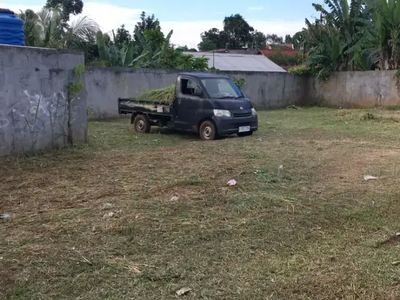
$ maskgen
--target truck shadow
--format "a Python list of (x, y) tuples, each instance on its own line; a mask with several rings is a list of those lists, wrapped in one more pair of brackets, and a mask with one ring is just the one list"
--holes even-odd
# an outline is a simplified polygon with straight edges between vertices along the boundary
[[(175, 136), (181, 139), (197, 141), (201, 141), (199, 134), (191, 131), (181, 131), (173, 129), (161, 128), (152, 128), (150, 132), (150, 134), (161, 134), (167, 136)], [(238, 138), (236, 134), (231, 134), (233, 135), (228, 135), (221, 136), (216, 140), (229, 139), (234, 138)]]
[(182, 139), (197, 140), (201, 140), (198, 134), (194, 132), (185, 131), (181, 131), (172, 129), (162, 128), (152, 128), (150, 132), (150, 134), (160, 134), (168, 136), (175, 136)]

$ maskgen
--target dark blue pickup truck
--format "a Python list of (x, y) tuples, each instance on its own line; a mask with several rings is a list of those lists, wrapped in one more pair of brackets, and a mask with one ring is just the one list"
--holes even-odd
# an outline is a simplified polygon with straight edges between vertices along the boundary
[(197, 132), (203, 140), (213, 140), (222, 135), (235, 134), (239, 136), (248, 136), (253, 134), (253, 132), (258, 130), (258, 118), (256, 112), (249, 99), (245, 98), (240, 90), (235, 84), (231, 78), (220, 75), (204, 73), (180, 73), (177, 78), (174, 103), (170, 104), (163, 102), (151, 102), (146, 100), (118, 99), (118, 108), (120, 114), (131, 114), (131, 121), (136, 131), (148, 133), (152, 125), (180, 130), (191, 131)]

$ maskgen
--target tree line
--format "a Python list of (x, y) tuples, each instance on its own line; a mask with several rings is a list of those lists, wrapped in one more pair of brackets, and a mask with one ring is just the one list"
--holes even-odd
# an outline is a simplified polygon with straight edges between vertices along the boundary
[[(140, 17), (140, 21), (136, 24), (132, 34), (123, 25), (115, 31), (113, 30), (109, 33), (103, 33), (99, 28), (98, 24), (86, 16), (81, 16), (83, 5), (82, 0), (47, 0), (46, 4), (40, 11), (36, 12), (29, 10), (20, 13), (19, 17), (24, 20), (25, 42), (27, 46), (57, 48), (77, 50), (84, 52), (86, 65), (110, 67), (112, 66), (123, 67), (150, 68), (197, 70), (206, 70), (208, 66), (208, 58), (196, 58), (190, 55), (184, 55), (183, 51), (194, 51), (186, 47), (176, 47), (170, 43), (172, 31), (165, 36), (161, 30), (160, 21), (153, 15), (149, 16), (143, 11)], [(72, 21), (69, 22), (71, 15), (80, 15)]]
[[(304, 64), (309, 71), (318, 76), (324, 76), (334, 71), (383, 69), (397, 69), (400, 62), (400, 0), (324, 0), (325, 7), (320, 4), (312, 4), (320, 16), (313, 20), (305, 19), (305, 27), (292, 36), (287, 35), (283, 38), (275, 34), (265, 34), (255, 29), (239, 14), (228, 16), (223, 21), (223, 29), (212, 28), (202, 33), (198, 48), (202, 51), (224, 48), (229, 49), (248, 48), (252, 49), (263, 48), (268, 44), (276, 44), (289, 43), (299, 50), (305, 60)], [(64, 48), (84, 51), (86, 63), (90, 65), (153, 68), (207, 69), (207, 59), (183, 55), (182, 51), (196, 51), (185, 46), (177, 47), (171, 44), (172, 31), (165, 36), (162, 32), (160, 21), (152, 15), (150, 16), (143, 12), (132, 33), (123, 26), (108, 33), (101, 32), (98, 25), (92, 20), (81, 15), (83, 4), (82, 0), (47, 0), (46, 5), (38, 13), (28, 10), (21, 12), (20, 17), (25, 20), (25, 31), (26, 45), (41, 47)], [(73, 22), (69, 22), (71, 15), (79, 15)]]
[(207, 51), (219, 49), (238, 49), (242, 48), (253, 49), (260, 49), (265, 48), (269, 44), (293, 44), (296, 49), (300, 49), (302, 45), (302, 32), (296, 33), (293, 37), (290, 35), (286, 35), (285, 38), (281, 37), (276, 34), (264, 34), (263, 32), (256, 30), (239, 14), (235, 14), (224, 18), (223, 23), (223, 31), (216, 28), (212, 28), (206, 31), (201, 34), (201, 41), (198, 45), (199, 51)]

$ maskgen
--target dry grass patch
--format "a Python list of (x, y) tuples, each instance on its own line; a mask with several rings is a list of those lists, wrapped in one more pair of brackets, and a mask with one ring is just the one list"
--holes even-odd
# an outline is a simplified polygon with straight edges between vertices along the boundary
[[(148, 135), (137, 135), (129, 129), (128, 119), (90, 124), (91, 145), (47, 152), (35, 156), (1, 159), (0, 188), (1, 213), (11, 213), (11, 219), (0, 221), (0, 294), (6, 299), (176, 299), (175, 292), (183, 287), (192, 288), (184, 299), (399, 299), (400, 268), (392, 262), (399, 261), (397, 240), (393, 238), (400, 226), (399, 216), (398, 129), (392, 124), (377, 122), (363, 122), (353, 118), (343, 121), (332, 109), (303, 109), (265, 112), (260, 113), (260, 132), (249, 138), (229, 138), (205, 144), (193, 136), (157, 130)], [(377, 181), (364, 181), (365, 174), (377, 176)], [(225, 182), (236, 178), (238, 186), (228, 187)]]

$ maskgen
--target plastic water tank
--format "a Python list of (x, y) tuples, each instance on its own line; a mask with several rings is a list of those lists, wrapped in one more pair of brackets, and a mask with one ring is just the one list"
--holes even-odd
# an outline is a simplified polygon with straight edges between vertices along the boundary
[(24, 25), (24, 21), (21, 19), (15, 16), (14, 12), (7, 9), (0, 9), (0, 44), (16, 45), (21, 46), (25, 46)]

